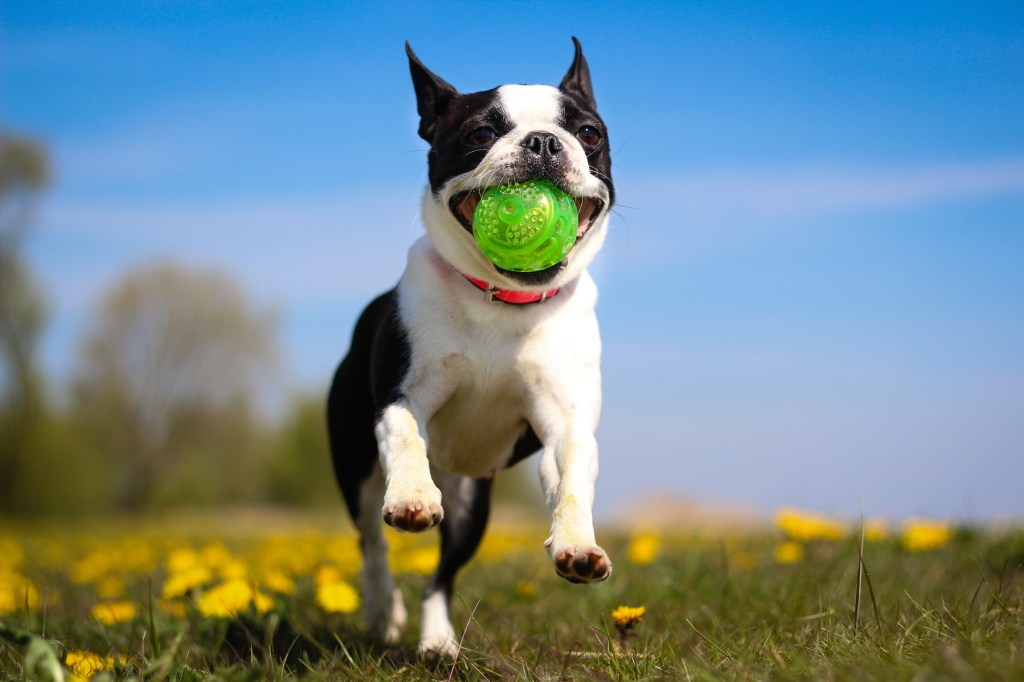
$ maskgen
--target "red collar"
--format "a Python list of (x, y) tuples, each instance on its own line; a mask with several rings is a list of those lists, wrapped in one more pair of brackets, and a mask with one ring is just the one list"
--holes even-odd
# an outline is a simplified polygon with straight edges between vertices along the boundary
[(556, 288), (541, 292), (507, 290), (497, 288), (483, 280), (477, 279), (467, 275), (463, 275), (467, 280), (486, 293), (488, 301), (499, 301), (515, 305), (519, 305), (542, 302), (553, 297), (560, 289)]

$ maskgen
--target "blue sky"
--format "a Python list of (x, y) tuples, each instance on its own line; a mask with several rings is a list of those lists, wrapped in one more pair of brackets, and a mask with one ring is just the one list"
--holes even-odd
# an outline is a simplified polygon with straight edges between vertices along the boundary
[(6, 1), (0, 8), (0, 119), (5, 127), (44, 139), (54, 156), (56, 180), (39, 209), (28, 252), (49, 296), (52, 316), (42, 358), (56, 386), (74, 365), (76, 340), (99, 294), (128, 267), (165, 258), (223, 269), (238, 278), (255, 299), (281, 312), (286, 390), (322, 388), (348, 343), (352, 323), (363, 303), (398, 280), (406, 246), (421, 233), (417, 212), (426, 165), (402, 43), (408, 38), (426, 65), (466, 92), (509, 82), (558, 83), (572, 57), (571, 35), (579, 35), (590, 63), (600, 110), (609, 125), (619, 203), (607, 245), (593, 271), (602, 290), (605, 390), (598, 510), (607, 516), (622, 500), (655, 489), (770, 508), (788, 503), (855, 515), (864, 497), (869, 514), (965, 517), (1024, 516), (1024, 267), (1024, 4), (1012, 3), (291, 3), (211, 2), (51, 3)]

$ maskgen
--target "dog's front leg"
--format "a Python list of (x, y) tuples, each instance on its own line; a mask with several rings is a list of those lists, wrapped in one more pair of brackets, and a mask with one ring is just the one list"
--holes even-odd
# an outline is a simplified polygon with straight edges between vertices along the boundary
[(597, 443), (592, 433), (575, 433), (546, 446), (543, 451), (540, 466), (540, 476), (552, 517), (551, 534), (545, 545), (559, 575), (570, 582), (583, 583), (605, 580), (611, 573), (612, 565), (605, 551), (596, 544), (592, 514), (594, 489), (597, 473)]
[(380, 458), (386, 481), (386, 489), (382, 511), (384, 521), (395, 528), (415, 532), (423, 531), (440, 523), (444, 519), (440, 491), (431, 478), (427, 453), (426, 422), (433, 410), (416, 409), (416, 403), (406, 397), (384, 408), (375, 429)]

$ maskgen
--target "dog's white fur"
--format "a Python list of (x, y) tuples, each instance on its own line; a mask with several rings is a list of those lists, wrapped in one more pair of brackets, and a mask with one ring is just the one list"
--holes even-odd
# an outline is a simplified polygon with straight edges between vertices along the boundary
[[(512, 444), (530, 423), (544, 446), (539, 467), (542, 486), (552, 519), (546, 547), (551, 557), (587, 554), (608, 558), (596, 544), (591, 511), (598, 465), (595, 434), (600, 412), (600, 340), (595, 308), (597, 289), (586, 268), (604, 241), (610, 199), (606, 186), (590, 173), (583, 148), (573, 136), (557, 124), (559, 90), (546, 86), (505, 86), (499, 89), (503, 110), (517, 126), (493, 146), (476, 169), (447, 183), (437, 197), (427, 189), (421, 210), (427, 234), (413, 245), (398, 290), (399, 315), (409, 338), (410, 367), (402, 388), (404, 400), (385, 409), (375, 429), (386, 486), (383, 511), (427, 510), (442, 518), (442, 493), (432, 476), (450, 472), (474, 477), (491, 476), (508, 463)], [(604, 209), (580, 243), (570, 253), (568, 266), (551, 282), (536, 289), (560, 288), (558, 295), (542, 303), (514, 307), (491, 302), (459, 273), (468, 274), (503, 288), (525, 288), (497, 273), (450, 211), (449, 198), (455, 194), (500, 183), (527, 133), (540, 130), (555, 134), (568, 152), (567, 188), (574, 195), (601, 199)], [(437, 593), (425, 601), (421, 649), (452, 653), (456, 646), (445, 599)], [(393, 637), (405, 610), (393, 601), (390, 577), (375, 586), (377, 594), (367, 596), (381, 633)]]

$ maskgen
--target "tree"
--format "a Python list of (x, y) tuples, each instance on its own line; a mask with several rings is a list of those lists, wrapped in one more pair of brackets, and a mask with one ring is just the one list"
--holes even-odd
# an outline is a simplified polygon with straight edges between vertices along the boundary
[(273, 316), (250, 305), (239, 286), (222, 274), (162, 264), (129, 271), (104, 297), (82, 344), (74, 388), (76, 409), (97, 442), (109, 456), (118, 508), (134, 511), (153, 501), (161, 486), (189, 480), (183, 468), (190, 459), (204, 467), (204, 479), (193, 479), (198, 487), (208, 489), (211, 475), (226, 485), (239, 485), (252, 439), (250, 417), (253, 394), (262, 379), (272, 374), (277, 354)]
[(317, 394), (299, 396), (294, 399), (277, 432), (266, 475), (268, 502), (294, 506), (330, 506), (339, 507), (341, 500), (332, 467), (325, 420), (326, 408), (325, 395)]
[(35, 199), (48, 183), (50, 174), (47, 154), (37, 143), (0, 131), (0, 501), (10, 500), (20, 481), (42, 408), (41, 383), (36, 366), (35, 353), (45, 320), (45, 307), (43, 296), (22, 256), (22, 245)]

